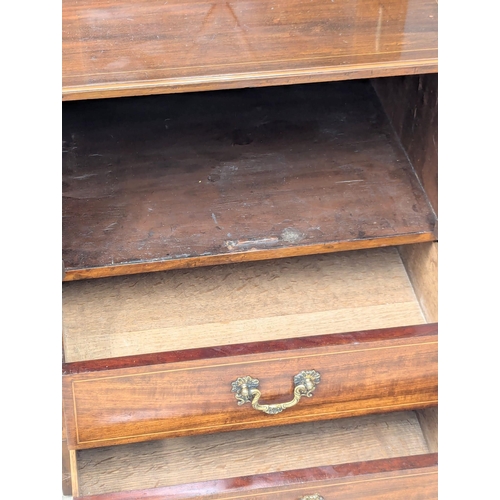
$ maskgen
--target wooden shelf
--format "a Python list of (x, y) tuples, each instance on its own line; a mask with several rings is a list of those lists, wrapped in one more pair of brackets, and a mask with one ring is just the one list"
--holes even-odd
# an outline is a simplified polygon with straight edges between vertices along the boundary
[(67, 280), (136, 273), (412, 243), (434, 240), (435, 214), (368, 81), (353, 81), (299, 86), (290, 86), (64, 103), (63, 110), (63, 256)]
[(63, 38), (62, 49), (63, 81), (63, 99), (68, 100), (277, 85), (437, 72), (437, 45), (438, 5), (436, 0), (310, 0), (305, 8), (303, 0), (290, 0), (280, 3), (258, 0), (244, 2), (137, 0), (63, 0)]

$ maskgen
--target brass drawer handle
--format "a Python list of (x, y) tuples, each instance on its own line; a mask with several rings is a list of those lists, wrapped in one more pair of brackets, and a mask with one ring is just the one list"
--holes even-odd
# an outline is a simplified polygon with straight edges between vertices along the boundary
[(307, 495), (301, 498), (300, 500), (324, 500), (324, 499), (321, 495), (317, 494), (313, 494), (315, 495)]
[(235, 396), (238, 401), (237, 405), (243, 405), (244, 403), (251, 402), (253, 408), (257, 410), (262, 411), (268, 414), (276, 414), (297, 404), (303, 395), (311, 397), (316, 386), (320, 381), (320, 374), (314, 370), (305, 370), (294, 376), (294, 399), (288, 402), (279, 404), (261, 405), (258, 402), (261, 396), (261, 392), (257, 388), (260, 381), (249, 376), (241, 377), (232, 383), (232, 387), (231, 391), (236, 393)]

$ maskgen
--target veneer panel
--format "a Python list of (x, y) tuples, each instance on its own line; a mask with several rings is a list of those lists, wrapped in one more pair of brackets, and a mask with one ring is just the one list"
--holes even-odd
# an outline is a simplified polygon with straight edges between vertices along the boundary
[(270, 2), (265, 0), (251, 0), (235, 2), (177, 0), (168, 2), (161, 0), (63, 0), (63, 27), (62, 50), (62, 100), (97, 98), (289, 84), (433, 72), (437, 72), (437, 39), (438, 9), (435, 0), (350, 0), (339, 2), (327, 0), (311, 0), (305, 9), (303, 1)]

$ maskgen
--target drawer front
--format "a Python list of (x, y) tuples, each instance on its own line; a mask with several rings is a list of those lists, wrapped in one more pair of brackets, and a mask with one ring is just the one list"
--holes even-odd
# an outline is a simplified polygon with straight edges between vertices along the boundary
[[(437, 324), (337, 335), (328, 335), (284, 341), (258, 343), (127, 358), (66, 365), (63, 380), (63, 402), (65, 409), (69, 448), (79, 449), (179, 436), (277, 425), (429, 406), (437, 403)], [(258, 381), (261, 409), (252, 408), (256, 393), (248, 386), (251, 393), (246, 403), (235, 382), (246, 377)], [(315, 386), (307, 395), (296, 388), (301, 382), (294, 382), (294, 377), (304, 371), (316, 371)]]
[(160, 488), (112, 493), (80, 497), (80, 500), (135, 500), (139, 498), (151, 500), (175, 500), (195, 498), (228, 500), (233, 499), (290, 500), (404, 500), (432, 500), (438, 497), (437, 453), (407, 457), (377, 460), (366, 462), (321, 467), (223, 480)]

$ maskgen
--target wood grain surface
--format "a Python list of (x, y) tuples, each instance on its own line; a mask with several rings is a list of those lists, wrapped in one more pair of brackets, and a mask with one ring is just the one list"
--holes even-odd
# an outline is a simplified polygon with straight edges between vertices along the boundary
[(438, 406), (428, 408), (416, 411), (417, 416), (425, 439), (430, 452), (437, 453), (438, 451)]
[(438, 74), (424, 74), (424, 75), (377, 79), (372, 80), (374, 86), (403, 146), (407, 152), (410, 160), (416, 171), (436, 214), (438, 213)]
[(65, 103), (63, 115), (63, 254), (66, 280), (70, 280), (308, 254), (410, 243), (434, 240), (435, 217), (420, 184), (368, 81), (298, 86)]
[(65, 358), (67, 363), (79, 361), (271, 340), (411, 325), (426, 322), (396, 247), (238, 264), (63, 283), (63, 323)]
[[(324, 346), (339, 346), (371, 341), (389, 340), (434, 335), (437, 331), (437, 323), (432, 323), (403, 327), (387, 328), (334, 334), (318, 335), (289, 339), (283, 339), (267, 341), (260, 341), (242, 344), (225, 345), (202, 348), (197, 348), (148, 354), (126, 356), (68, 363), (63, 364), (62, 375), (69, 375), (143, 366), (162, 365), (184, 361), (225, 358), (237, 355), (243, 355), (279, 352), (289, 349), (303, 349)], [(65, 432), (62, 439), (66, 439)]]
[(433, 242), (416, 245), (406, 245), (399, 247), (399, 251), (423, 313), (427, 322), (438, 322), (438, 242)]
[(166, 2), (162, 0), (63, 0), (62, 83), (64, 99), (82, 99), (230, 88), (410, 74), (437, 71), (437, 41), (438, 9), (436, 0), (350, 0), (339, 2), (328, 0), (309, 0), (306, 5), (300, 0), (275, 1), (251, 0), (235, 2), (178, 0)]
[(77, 455), (76, 450), (70, 449), (69, 452), (70, 469), (71, 485), (71, 489), (73, 497), (78, 497), (80, 493), (79, 486), (79, 475), (78, 470)]
[(62, 489), (63, 495), (67, 496), (72, 495), (72, 485), (71, 474), (70, 453), (65, 438), (62, 441)]
[(186, 484), (298, 469), (356, 462), (413, 455), (427, 454), (428, 450), (416, 416), (413, 412), (397, 412), (393, 413), (269, 428), (173, 439), (79, 451), (78, 456), (79, 487), (81, 496), (99, 493)]
[(70, 455), (69, 450), (67, 444), (67, 437), (66, 433), (65, 424), (64, 410), (62, 410), (62, 490), (64, 495), (72, 495), (72, 489), (71, 468)]
[[(437, 404), (437, 328), (425, 335), (411, 330), (404, 335), (384, 337), (383, 331), (375, 340), (370, 334), (367, 340), (360, 333), (349, 343), (315, 344), (305, 347), (291, 343), (290, 348), (280, 351), (230, 356), (115, 369), (106, 371), (82, 372), (63, 376), (63, 395), (69, 448), (77, 449), (177, 436), (277, 425), (402, 409), (423, 408)], [(259, 379), (263, 404), (281, 403), (293, 399), (293, 377), (303, 370), (315, 370), (321, 374), (321, 381), (310, 398), (302, 398), (297, 405), (276, 415), (268, 415), (252, 408), (250, 404), (239, 406), (231, 387), (232, 381), (247, 376)]]
[[(437, 454), (430, 453), (423, 455), (417, 455), (337, 465), (287, 471), (213, 481), (130, 491), (125, 491), (85, 496), (85, 500), (177, 500), (195, 498), (226, 500), (237, 499), (281, 500), (302, 499), (307, 495), (322, 494), (325, 498), (339, 500), (432, 500), (437, 498)], [(83, 496), (77, 500), (84, 500)]]

